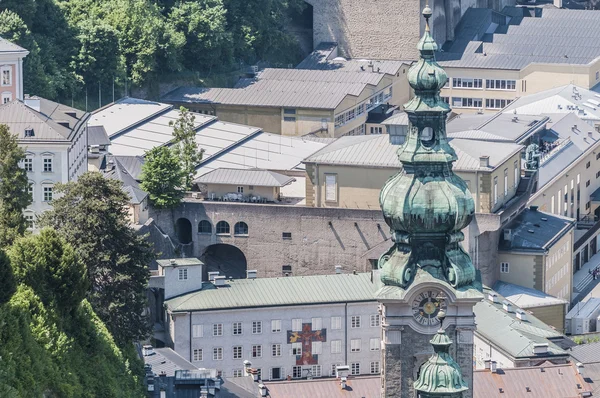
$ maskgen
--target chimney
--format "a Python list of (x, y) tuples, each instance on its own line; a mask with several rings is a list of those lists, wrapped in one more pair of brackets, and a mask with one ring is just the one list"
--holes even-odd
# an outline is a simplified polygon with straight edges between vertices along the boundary
[(259, 381), (259, 374), (257, 369), (250, 369), (250, 371), (249, 371), (253, 378), (254, 383)]
[(247, 270), (247, 279), (256, 279), (257, 277), (257, 270)]
[(486, 370), (490, 370), (491, 368), (491, 359), (485, 359), (484, 362), (484, 366)]
[(215, 286), (224, 286), (226, 281), (226, 276), (215, 276), (213, 282)]
[(251, 367), (251, 363), (249, 360), (245, 360), (243, 361), (244, 369), (244, 376), (249, 376), (250, 374)]
[(521, 309), (518, 309), (516, 312), (516, 316), (519, 320), (524, 321), (528, 320), (527, 319), (527, 315), (525, 311)]
[(480, 167), (487, 168), (489, 167), (489, 156), (488, 156), (485, 155), (480, 157)]
[(563, 6), (563, 1), (561, 0), (554, 0), (553, 3), (554, 6), (558, 8), (562, 8)]
[(347, 377), (345, 376), (343, 377), (341, 377), (340, 386), (342, 390), (346, 390), (347, 386)]
[(488, 295), (488, 298), (490, 302), (494, 303), (498, 303), (498, 294), (494, 292), (490, 291)]
[(219, 276), (219, 271), (210, 271), (212, 272), (208, 272), (208, 281), (210, 282), (214, 282), (215, 277)]
[(584, 378), (584, 365), (582, 363), (578, 362), (576, 365), (577, 369), (577, 373), (583, 378)]
[(490, 367), (491, 373), (497, 373), (497, 362), (495, 361), (491, 361), (491, 365)]
[(503, 309), (507, 312), (509, 313), (512, 312), (512, 305), (509, 301), (505, 300), (501, 303), (503, 304)]
[(149, 356), (154, 354), (154, 353), (152, 345), (144, 345), (142, 348), (142, 353), (144, 357)]
[(262, 397), (266, 397), (267, 395), (267, 387), (263, 384), (262, 383), (258, 385), (261, 398)]
[(548, 353), (548, 349), (549, 345), (548, 343), (540, 343), (532, 345), (534, 349), (534, 354), (539, 355)]
[(340, 265), (336, 265), (335, 268), (335, 273), (337, 274), (341, 274), (342, 272), (342, 266)]
[(35, 98), (27, 97), (24, 100), (25, 105), (26, 105), (30, 108), (38, 112), (41, 112), (41, 102), (39, 98)]

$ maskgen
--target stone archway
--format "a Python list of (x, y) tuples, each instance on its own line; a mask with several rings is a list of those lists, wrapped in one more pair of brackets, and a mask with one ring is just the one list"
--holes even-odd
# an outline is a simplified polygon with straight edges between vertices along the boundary
[(235, 279), (246, 279), (247, 263), (246, 257), (240, 249), (232, 245), (219, 243), (211, 245), (206, 248), (202, 257), (202, 259), (206, 266), (206, 272), (219, 271), (221, 275)]
[(175, 224), (175, 235), (180, 244), (188, 244), (192, 242), (192, 225), (190, 221), (186, 218), (178, 218)]

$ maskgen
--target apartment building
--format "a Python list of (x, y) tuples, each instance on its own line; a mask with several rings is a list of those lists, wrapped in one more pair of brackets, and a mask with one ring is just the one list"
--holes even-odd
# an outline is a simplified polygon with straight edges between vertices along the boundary
[(335, 56), (336, 47), (326, 47), (318, 49), (295, 69), (265, 69), (252, 78), (241, 78), (234, 88), (181, 87), (165, 95), (163, 101), (188, 108), (193, 111), (217, 116), (223, 121), (258, 126), (266, 132), (290, 136), (313, 134), (324, 137), (339, 137), (345, 135), (365, 135), (369, 112), (381, 104), (400, 105), (409, 99), (410, 91), (406, 77), (409, 62), (391, 61), (348, 60)]
[(457, 26), (454, 40), (446, 42), (437, 56), (438, 61), (450, 77), (441, 94), (457, 112), (472, 113), (483, 111), (499, 111), (519, 97), (570, 84), (589, 89), (600, 83), (600, 34), (596, 27), (600, 19), (600, 11), (558, 9), (552, 8), (505, 7), (501, 12), (480, 8), (469, 8)]

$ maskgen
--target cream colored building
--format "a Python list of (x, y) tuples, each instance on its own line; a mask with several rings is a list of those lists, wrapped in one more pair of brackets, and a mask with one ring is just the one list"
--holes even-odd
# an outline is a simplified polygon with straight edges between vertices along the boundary
[(312, 134), (324, 137), (339, 137), (345, 135), (361, 135), (366, 133), (366, 123), (369, 111), (380, 104), (389, 103), (395, 105), (404, 104), (409, 98), (410, 91), (406, 76), (408, 64), (398, 61), (343, 61), (340, 67), (327, 70), (289, 69), (266, 69), (258, 74), (255, 79), (242, 79), (235, 88), (212, 88), (182, 87), (165, 95), (162, 100), (180, 106), (184, 106), (195, 112), (214, 115), (223, 121), (260, 127), (266, 132), (290, 136), (300, 136)]
[(454, 41), (445, 43), (437, 58), (449, 76), (449, 81), (441, 94), (457, 112), (497, 111), (503, 108), (516, 98), (572, 83), (588, 90), (600, 83), (600, 31), (596, 28), (600, 18), (600, 11), (554, 9), (550, 8), (529, 9), (522, 7), (507, 7), (501, 12), (485, 9), (471, 9), (466, 12), (457, 28)]

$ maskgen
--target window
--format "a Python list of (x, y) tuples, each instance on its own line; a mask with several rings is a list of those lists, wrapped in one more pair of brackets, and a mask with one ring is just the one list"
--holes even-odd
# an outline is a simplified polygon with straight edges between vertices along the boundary
[(203, 336), (203, 325), (198, 325), (198, 324), (192, 326), (192, 332), (193, 338), (202, 338)]
[(233, 372), (233, 377), (243, 377), (243, 370), (241, 369), (234, 369)]
[(198, 233), (201, 234), (211, 234), (212, 232), (212, 226), (210, 222), (206, 220), (202, 220), (198, 225)]
[(312, 343), (311, 341), (311, 346), (312, 354), (321, 354), (322, 352), (322, 342), (318, 341), (313, 341)]
[(301, 331), (302, 329), (302, 319), (292, 319), (292, 331)]
[(588, 201), (585, 206), (585, 209), (588, 210), (590, 209), (591, 205), (591, 201)]
[(53, 197), (53, 187), (51, 186), (44, 186), (43, 189), (43, 200), (44, 202), (48, 202), (52, 201)]
[(272, 355), (273, 357), (277, 357), (281, 356), (281, 344), (272, 344)]
[(450, 102), (450, 98), (445, 96), (441, 96), (443, 97), (440, 97), (442, 101), (446, 102), (448, 105)]
[(379, 374), (380, 372), (380, 362), (378, 361), (372, 361), (374, 362), (370, 362), (370, 373), (373, 374)]
[(217, 234), (226, 235), (230, 234), (230, 228), (229, 224), (225, 221), (219, 221), (216, 226), (216, 232)]
[(244, 236), (248, 235), (248, 225), (244, 222), (239, 222), (235, 224), (234, 229), (234, 235), (240, 235)]
[(275, 368), (271, 368), (270, 373), (270, 379), (275, 379), (275, 380), (284, 378), (283, 377), (283, 372), (282, 368), (279, 367)]
[(335, 340), (331, 341), (331, 352), (332, 354), (337, 353), (341, 353), (342, 341), (340, 340)]
[(370, 315), (370, 326), (373, 327), (379, 327), (380, 325), (380, 315), (378, 314), (372, 314), (374, 315)]
[(382, 127), (370, 127), (370, 133), (371, 135), (378, 134), (382, 134), (383, 132)]
[(325, 184), (326, 182), (325, 191), (325, 200), (328, 201), (336, 201), (337, 199), (337, 175), (333, 174), (326, 174), (325, 177)]
[(478, 88), (478, 89), (482, 88), (482, 79), (460, 78), (453, 78), (452, 85), (453, 83), (453, 88)]
[(234, 346), (233, 349), (233, 359), (242, 359), (243, 353), (243, 347), (241, 346)]
[(313, 377), (321, 377), (322, 375), (322, 369), (321, 365), (312, 365), (311, 368), (311, 373)]
[(262, 332), (262, 321), (253, 321), (252, 324), (252, 334), (261, 334)]
[(213, 336), (222, 336), (223, 334), (223, 324), (221, 323), (217, 323), (219, 324), (213, 324)]
[(2, 76), (1, 85), (4, 86), (11, 86), (12, 84), (12, 71), (10, 67), (5, 67), (1, 69)]
[(203, 350), (201, 349), (194, 349), (193, 352), (193, 361), (202, 361), (203, 359)]
[(34, 200), (34, 185), (33, 183), (29, 183), (28, 188), (28, 192), (30, 196), (32, 201)]
[(331, 329), (338, 330), (336, 329), (341, 329), (341, 317), (332, 317), (331, 320)]
[(456, 97), (452, 97), (452, 106), (454, 107), (475, 108), (481, 108), (482, 106), (482, 99), (480, 98), (470, 98)]
[(590, 183), (591, 183), (590, 180), (587, 180), (586, 183), (586, 187), (589, 187)]
[(361, 340), (359, 339), (351, 339), (351, 352), (360, 352), (361, 350)]
[[(515, 91), (516, 89), (516, 80), (493, 79), (486, 79), (486, 89), (495, 90), (504, 90)], [(527, 90), (522, 90), (525, 91)]]
[(507, 262), (502, 262), (500, 272), (503, 273), (509, 273), (509, 263)]
[(361, 317), (359, 316), (352, 316), (351, 319), (351, 328), (360, 328), (361, 326)]
[(371, 338), (370, 341), (370, 351), (379, 351), (381, 346), (379, 338)]
[(591, 163), (589, 160), (586, 164), (586, 169), (589, 168), (590, 168), (591, 164)]
[(244, 187), (242, 186), (238, 186), (237, 189), (237, 193), (243, 193), (244, 191)]
[(513, 101), (506, 99), (486, 99), (486, 108), (491, 109), (501, 109), (505, 107), (511, 103)]
[(2, 92), (2, 104), (4, 104), (9, 103), (12, 99), (12, 93), (8, 92), (4, 92), (3, 94)]
[(214, 348), (213, 349), (213, 360), (222, 360), (223, 358), (223, 348), (221, 347), (216, 347)]
[(33, 137), (35, 136), (34, 129), (30, 127), (26, 128), (25, 127), (24, 133), (25, 137)]
[(596, 71), (595, 78), (596, 76), (596, 80), (599, 80), (600, 78), (600, 71)]
[(32, 214), (25, 214), (24, 217), (25, 217), (26, 225), (27, 229), (31, 230), (34, 229), (34, 215)]
[(514, 161), (514, 182), (515, 188), (518, 184), (519, 180), (519, 170), (518, 161)]
[(301, 378), (302, 376), (302, 367), (300, 366), (293, 366), (292, 369), (292, 378)]
[(178, 280), (182, 281), (183, 280), (187, 280), (188, 278), (187, 272), (187, 268), (179, 268), (178, 271)]
[(24, 157), (23, 164), (24, 170), (28, 172), (32, 172), (33, 170), (33, 159), (30, 157), (26, 157), (25, 159)]
[(493, 191), (494, 197), (494, 205), (497, 204), (498, 200), (498, 177), (494, 177), (494, 189), (493, 187), (494, 193)]
[(288, 276), (291, 275), (292, 271), (292, 266), (290, 265), (283, 265), (282, 268), (282, 273), (284, 276)]
[(292, 238), (292, 233), (290, 232), (283, 232), (282, 235), (282, 239), (285, 240), (291, 240)]
[(600, 176), (600, 172), (599, 170), (596, 174), (596, 178), (599, 178)]
[(284, 117), (284, 121), (287, 122), (294, 122), (296, 121), (296, 117)]
[(313, 331), (317, 331), (322, 329), (322, 318), (312, 318), (311, 322)]
[(292, 114), (292, 115), (296, 114), (296, 109), (284, 109), (284, 114)]
[(301, 356), (302, 354), (302, 343), (298, 342), (296, 343), (292, 343), (292, 355)]
[(506, 197), (508, 194), (508, 169), (505, 169), (504, 172), (504, 196)]
[(250, 185), (248, 186), (250, 191), (253, 191), (254, 189), (254, 185)]
[(52, 172), (52, 158), (44, 158), (43, 161), (43, 171), (46, 172)]
[(351, 366), (351, 375), (360, 375), (360, 363), (352, 363)]
[(232, 326), (232, 331), (233, 335), (242, 335), (242, 323), (240, 322), (234, 322)]
[(281, 332), (281, 320), (272, 320), (271, 323), (271, 329), (273, 333), (280, 332)]

